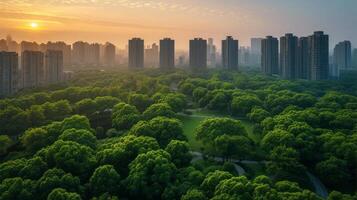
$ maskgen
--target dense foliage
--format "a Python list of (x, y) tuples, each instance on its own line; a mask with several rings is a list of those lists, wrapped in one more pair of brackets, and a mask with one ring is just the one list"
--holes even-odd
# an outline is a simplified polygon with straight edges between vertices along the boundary
[[(149, 70), (136, 72), (124, 71), (112, 71), (106, 72), (92, 71), (76, 72), (72, 81), (65, 84), (25, 91), (14, 97), (0, 100), (0, 188), (0, 200), (21, 199), (74, 199), (134, 199), (231, 200), (235, 199), (254, 200), (270, 199), (283, 200), (318, 200), (323, 198), (316, 194), (308, 175), (315, 174), (329, 190), (328, 200), (357, 200), (357, 92), (357, 83), (342, 81), (309, 82), (300, 80), (289, 81), (271, 77), (265, 77), (253, 72), (208, 71), (201, 74), (193, 74), (182, 71), (164, 72)], [(193, 137), (187, 134), (182, 118), (194, 116), (197, 111), (207, 111), (215, 113), (215, 117), (209, 117), (201, 120), (193, 132)], [(250, 165), (262, 168), (257, 173)], [(248, 121), (253, 127), (247, 127), (243, 121)], [(245, 170), (245, 175), (241, 173), (240, 166)]]

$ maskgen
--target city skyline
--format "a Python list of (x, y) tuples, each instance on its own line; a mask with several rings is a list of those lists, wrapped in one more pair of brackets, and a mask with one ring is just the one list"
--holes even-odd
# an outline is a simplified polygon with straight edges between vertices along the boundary
[(7, 34), (11, 34), (15, 40), (25, 40), (42, 42), (60, 40), (71, 43), (80, 40), (104, 43), (109, 40), (119, 47), (125, 47), (128, 38), (137, 37), (145, 38), (148, 43), (158, 42), (161, 38), (170, 37), (175, 39), (177, 48), (188, 50), (188, 40), (195, 37), (207, 38), (211, 37), (218, 41), (222, 39), (227, 35), (231, 35), (239, 40), (242, 46), (249, 46), (251, 37), (263, 37), (267, 35), (280, 36), (290, 32), (300, 36), (308, 36), (312, 31), (322, 30), (332, 36), (329, 44), (334, 44), (344, 40), (350, 40), (352, 45), (357, 43), (357, 29), (354, 25), (357, 21), (357, 16), (354, 12), (357, 2), (352, 0), (347, 0), (342, 3), (330, 0), (302, 1), (262, 0), (250, 1), (241, 0), (237, 1), (227, 0), (223, 2), (211, 0), (206, 1), (198, 0), (193, 2), (188, 0), (180, 1), (169, 0), (164, 2), (155, 0), (148, 1), (136, 0), (109, 0), (103, 1), (75, 0), (67, 1), (63, 0), (35, 1), (23, 0), (13, 1), (5, 0), (0, 3), (0, 21), (2, 25), (0, 37), (4, 38)]

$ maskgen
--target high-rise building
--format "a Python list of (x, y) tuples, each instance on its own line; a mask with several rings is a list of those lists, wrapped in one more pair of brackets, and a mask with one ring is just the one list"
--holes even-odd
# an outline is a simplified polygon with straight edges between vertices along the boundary
[(143, 40), (139, 38), (134, 38), (130, 40), (129, 41), (129, 68), (144, 68), (144, 40)]
[(349, 41), (344, 41), (337, 44), (334, 49), (333, 58), (332, 71), (331, 69), (330, 74), (334, 77), (339, 77), (340, 75), (340, 71), (350, 69), (352, 65), (352, 61), (351, 42)]
[(309, 36), (309, 42), (310, 62), (310, 66), (311, 74), (310, 79), (313, 80), (323, 80), (328, 79), (329, 75), (329, 36), (323, 33), (325, 32), (321, 31), (318, 31), (313, 34), (314, 35)]
[(158, 67), (159, 63), (159, 46), (155, 43), (151, 44), (153, 45), (147, 47), (145, 50), (144, 60), (145, 62), (145, 66), (150, 67)]
[(0, 42), (0, 51), (8, 51), (7, 41), (3, 39), (1, 39)]
[(217, 49), (215, 45), (214, 46), (214, 42), (213, 38), (209, 38), (208, 40), (207, 49), (207, 58), (208, 66), (212, 68), (215, 68), (217, 64), (216, 58), (217, 54)]
[(78, 41), (78, 42), (73, 43), (72, 54), (72, 63), (76, 65), (83, 65), (85, 62), (85, 53), (86, 43), (82, 41)]
[(40, 51), (40, 46), (35, 42), (22, 41), (20, 45), (21, 46), (21, 50), (22, 52), (25, 51)]
[(239, 64), (237, 65), (243, 65), (247, 66), (247, 65), (251, 64), (250, 61), (250, 56), (251, 56), (250, 52), (250, 48), (248, 47), (241, 46), (239, 49), (238, 54), (238, 58)]
[(85, 63), (90, 65), (93, 66), (98, 66), (100, 62), (100, 45), (97, 43), (94, 43), (86, 45), (85, 54)]
[(165, 38), (161, 40), (160, 41), (160, 68), (163, 69), (171, 69), (175, 67), (175, 41), (169, 38)]
[(308, 37), (300, 37), (298, 41), (298, 51), (297, 58), (296, 77), (298, 79), (309, 79), (310, 75), (310, 61), (309, 46), (309, 42)]
[(279, 70), (279, 64), (278, 66), (279, 61), (278, 44), (278, 39), (271, 36), (267, 36), (266, 38), (262, 40), (261, 49), (261, 69), (263, 73), (267, 75), (278, 74)]
[(61, 82), (63, 79), (63, 51), (49, 50), (47, 50), (45, 56), (45, 69), (46, 79), (46, 83), (51, 84), (53, 84)]
[(207, 68), (207, 41), (201, 38), (196, 38), (192, 40), (190, 40), (189, 45), (189, 64), (192, 69), (203, 69)]
[(290, 33), (288, 33), (284, 36), (280, 38), (280, 74), (283, 78), (288, 79), (293, 79), (297, 78), (296, 71), (297, 73), (298, 57), (298, 37), (297, 37)]
[(250, 64), (257, 66), (259, 66), (261, 63), (261, 46), (263, 38), (251, 38), (251, 45), (250, 60)]
[(226, 36), (228, 37), (224, 40), (222, 40), (222, 65), (224, 69), (234, 70), (238, 70), (238, 52), (239, 44), (238, 40), (233, 39), (233, 37), (231, 36)]
[(114, 66), (115, 64), (115, 59), (116, 49), (115, 45), (111, 44), (112, 43), (107, 42), (104, 47), (104, 53), (103, 55), (104, 59), (104, 63), (108, 66)]
[(13, 94), (17, 91), (18, 87), (18, 58), (18, 54), (14, 52), (7, 52), (4, 51), (0, 52), (0, 96), (2, 97), (7, 96)]
[(68, 45), (64, 42), (58, 42), (52, 43), (54, 42), (49, 42), (45, 45), (47, 46), (46, 50), (50, 50), (61, 51), (63, 52), (63, 65), (66, 66), (70, 66), (71, 64), (71, 45)]
[(25, 51), (23, 52), (22, 53), (21, 60), (22, 78), (23, 88), (30, 88), (39, 86), (44, 84), (45, 80), (44, 59), (44, 55), (42, 52), (36, 51)]
[(352, 67), (355, 69), (357, 69), (357, 48), (356, 48), (354, 49), (353, 50), (352, 56), (353, 58), (352, 63)]

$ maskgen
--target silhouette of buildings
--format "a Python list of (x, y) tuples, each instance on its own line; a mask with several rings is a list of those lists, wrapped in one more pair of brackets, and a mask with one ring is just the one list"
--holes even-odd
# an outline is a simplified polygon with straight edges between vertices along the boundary
[(189, 45), (189, 66), (193, 69), (203, 69), (207, 68), (207, 41), (201, 38), (196, 38), (192, 40), (190, 40)]
[(160, 41), (160, 68), (163, 69), (173, 69), (175, 66), (175, 41), (169, 38), (165, 38), (161, 40)]
[(22, 54), (21, 58), (22, 78), (23, 88), (30, 88), (40, 86), (44, 84), (45, 82), (44, 58), (44, 54), (42, 52), (38, 51), (23, 51)]
[(116, 49), (115, 45), (111, 44), (112, 43), (107, 42), (104, 47), (104, 54), (103, 52), (104, 61), (105, 65), (110, 66), (114, 66), (115, 64), (115, 59)]
[(18, 54), (14, 52), (7, 52), (3, 51), (1, 52), (0, 53), (0, 96), (2, 97), (10, 95), (15, 93), (18, 89), (18, 78), (19, 73), (18, 58)]
[(250, 60), (250, 64), (257, 66), (261, 65), (261, 47), (263, 38), (251, 38), (251, 45)]
[(309, 41), (308, 37), (302, 37), (298, 39), (298, 47), (297, 60), (296, 73), (296, 77), (294, 78), (301, 79), (309, 79), (310, 75), (310, 60), (309, 45)]
[(250, 65), (251, 63), (251, 58), (250, 60), (251, 52), (250, 54), (250, 49), (251, 48), (242, 46), (239, 48), (238, 55), (238, 61), (239, 61), (238, 65)]
[(298, 37), (297, 37), (290, 33), (285, 34), (285, 36), (281, 37), (280, 40), (280, 76), (286, 79), (295, 79), (297, 76), (298, 66), (297, 68), (298, 62)]
[(233, 39), (233, 37), (231, 36), (226, 36), (228, 37), (224, 40), (222, 40), (222, 64), (224, 69), (234, 70), (238, 70), (238, 52), (239, 44), (238, 40)]
[(130, 40), (129, 41), (129, 68), (143, 68), (144, 66), (144, 40), (143, 40), (139, 38), (134, 38)]
[(261, 49), (261, 68), (263, 73), (267, 75), (278, 74), (279, 70), (279, 66), (278, 39), (271, 36), (267, 36), (266, 38), (262, 40)]
[(217, 54), (217, 49), (215, 45), (214, 44), (213, 38), (209, 38), (208, 40), (207, 49), (207, 58), (208, 66), (212, 68), (215, 68), (217, 64), (216, 58)]

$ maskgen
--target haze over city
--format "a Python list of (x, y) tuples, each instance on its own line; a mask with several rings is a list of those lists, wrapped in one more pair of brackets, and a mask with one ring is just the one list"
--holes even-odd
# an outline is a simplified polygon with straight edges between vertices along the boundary
[(0, 38), (5, 38), (9, 33), (15, 39), (42, 42), (62, 40), (66, 42), (72, 42), (80, 40), (91, 42), (104, 42), (109, 41), (122, 48), (126, 45), (129, 38), (136, 37), (144, 38), (146, 44), (150, 44), (164, 37), (174, 38), (178, 49), (188, 49), (188, 40), (194, 37), (201, 37), (205, 38), (212, 37), (216, 40), (222, 40), (227, 34), (239, 39), (241, 45), (249, 46), (251, 37), (263, 37), (267, 35), (279, 36), (289, 32), (303, 36), (311, 34), (314, 30), (322, 30), (330, 35), (330, 48), (339, 41), (350, 40), (353, 44), (357, 43), (357, 15), (355, 11), (357, 5), (357, 1), (353, 0), (336, 1), (332, 0), (301, 0), (297, 1), (275, 0), (226, 0), (222, 1), (214, 0), (168, 0), (164, 1), (154, 0), (63, 0), (1, 0), (0, 5)]

